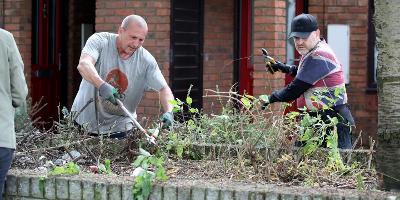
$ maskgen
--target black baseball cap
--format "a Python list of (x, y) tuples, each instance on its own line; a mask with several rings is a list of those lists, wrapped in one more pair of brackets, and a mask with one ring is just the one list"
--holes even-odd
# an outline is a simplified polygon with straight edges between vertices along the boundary
[(316, 18), (312, 15), (303, 13), (293, 18), (292, 22), (291, 23), (291, 32), (289, 36), (289, 39), (293, 37), (306, 38), (310, 35), (310, 33), (318, 29), (318, 26)]

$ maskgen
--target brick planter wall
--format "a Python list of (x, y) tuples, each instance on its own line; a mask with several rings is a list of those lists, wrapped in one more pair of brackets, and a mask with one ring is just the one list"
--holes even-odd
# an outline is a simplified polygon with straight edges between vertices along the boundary
[[(235, 199), (240, 200), (272, 200), (276, 199), (285, 200), (305, 199), (314, 200), (343, 199), (341, 200), (375, 199), (385, 199), (392, 200), (400, 199), (400, 193), (392, 193), (376, 191), (367, 191), (363, 192), (355, 190), (325, 189), (314, 189), (299, 187), (288, 187), (273, 185), (250, 184), (238, 183), (224, 183), (210, 180), (210, 181), (175, 179), (164, 183), (156, 184), (153, 188), (150, 198), (152, 200), (227, 200)], [(125, 200), (134, 199), (132, 193), (133, 181), (132, 177), (88, 175), (90, 174), (67, 177), (58, 177), (42, 178), (38, 175), (22, 175), (21, 172), (11, 172), (7, 179), (5, 194), (6, 199), (24, 199), (28, 200), (51, 199), (96, 199)]]

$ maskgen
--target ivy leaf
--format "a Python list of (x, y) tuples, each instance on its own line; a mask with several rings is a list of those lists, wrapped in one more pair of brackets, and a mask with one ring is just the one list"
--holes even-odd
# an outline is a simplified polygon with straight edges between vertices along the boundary
[(176, 147), (176, 152), (179, 158), (182, 158), (183, 156), (184, 146), (182, 144), (178, 144)]
[(132, 165), (135, 167), (136, 167), (140, 166), (142, 162), (146, 157), (143, 155), (139, 155), (136, 159)]
[(189, 105), (191, 105), (193, 101), (191, 97), (189, 96), (187, 96), (186, 99), (186, 103)]
[(241, 98), (241, 101), (246, 108), (250, 108), (251, 106), (251, 101), (247, 98)]
[(156, 179), (162, 181), (166, 181), (168, 179), (168, 175), (167, 177), (166, 172), (164, 168), (157, 168), (156, 173), (155, 171), (156, 177)]
[(173, 108), (172, 112), (175, 113), (179, 112), (181, 110), (180, 107), (173, 107)]
[(340, 95), (341, 91), (341, 89), (339, 88), (335, 88), (334, 94), (336, 98), (337, 97)]
[(305, 146), (304, 145), (303, 151), (305, 155), (309, 155), (315, 151), (318, 147), (317, 142), (315, 141), (308, 141)]
[(198, 109), (196, 108), (191, 108), (189, 109), (190, 113), (198, 113)]
[(311, 139), (312, 137), (313, 132), (311, 128), (307, 128), (304, 133), (300, 138), (300, 141), (307, 141)]
[(299, 116), (301, 114), (298, 112), (292, 111), (294, 112), (290, 112), (286, 115), (289, 119), (293, 119)]
[(173, 99), (168, 101), (171, 105), (178, 105), (178, 102), (176, 100)]

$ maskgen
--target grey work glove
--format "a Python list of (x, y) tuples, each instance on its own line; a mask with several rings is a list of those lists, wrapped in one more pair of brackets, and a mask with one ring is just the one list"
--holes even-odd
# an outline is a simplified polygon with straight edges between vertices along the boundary
[(267, 95), (261, 95), (263, 96), (259, 98), (261, 99), (263, 103), (261, 109), (264, 110), (268, 108), (266, 107), (268, 107), (270, 103), (269, 96)]
[(162, 129), (170, 129), (172, 126), (174, 121), (173, 114), (172, 112), (164, 112), (166, 113), (162, 114), (161, 118), (160, 118), (163, 124), (162, 127)]
[(99, 95), (104, 98), (106, 99), (115, 105), (117, 105), (117, 103), (116, 98), (120, 98), (118, 97), (120, 96), (117, 89), (108, 83), (106, 82), (104, 82), (99, 88)]

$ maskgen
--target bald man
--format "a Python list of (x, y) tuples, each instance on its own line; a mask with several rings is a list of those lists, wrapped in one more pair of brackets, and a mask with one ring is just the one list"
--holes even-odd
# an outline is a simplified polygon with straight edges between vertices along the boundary
[(129, 15), (122, 22), (117, 34), (105, 32), (97, 33), (93, 34), (87, 41), (82, 51), (77, 69), (78, 69), (83, 78), (73, 104), (71, 111), (79, 111), (92, 99), (96, 100), (95, 103), (90, 103), (79, 115), (76, 120), (79, 125), (86, 127), (89, 132), (93, 134), (105, 134), (112, 138), (118, 138), (125, 137), (127, 132), (131, 130), (134, 125), (132, 121), (117, 104), (116, 99), (121, 100), (128, 110), (136, 117), (136, 110), (145, 91), (152, 90), (159, 92), (160, 101), (164, 112), (160, 119), (164, 122), (164, 129), (172, 125), (173, 121), (172, 107), (169, 103), (174, 97), (162, 74), (154, 57), (142, 46), (148, 32), (148, 27), (146, 22), (141, 16), (135, 15)]

